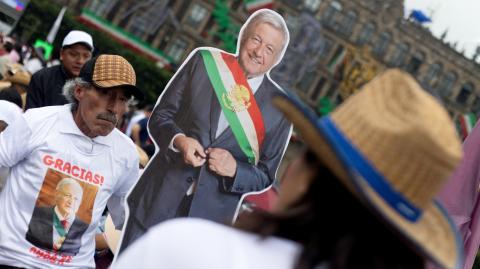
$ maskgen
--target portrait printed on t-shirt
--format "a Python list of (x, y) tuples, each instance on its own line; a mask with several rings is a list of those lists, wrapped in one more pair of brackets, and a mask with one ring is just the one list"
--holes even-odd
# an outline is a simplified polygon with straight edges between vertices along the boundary
[(64, 255), (71, 256), (75, 256), (80, 250), (82, 237), (91, 222), (94, 202), (98, 191), (98, 186), (77, 179), (56, 170), (49, 168), (46, 175), (38, 196), (26, 236), (26, 239), (36, 247)]

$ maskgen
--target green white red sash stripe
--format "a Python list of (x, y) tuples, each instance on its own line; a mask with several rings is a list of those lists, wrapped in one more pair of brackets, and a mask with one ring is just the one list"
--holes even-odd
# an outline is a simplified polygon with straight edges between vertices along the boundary
[(476, 121), (476, 118), (474, 114), (472, 113), (468, 113), (460, 116), (461, 132), (463, 139), (465, 139), (471, 131), (475, 125)]
[[(218, 51), (201, 50), (201, 54), (209, 77), (224, 114), (240, 147), (247, 157), (250, 163), (257, 164), (259, 160), (259, 154), (265, 134), (263, 118), (256, 102), (252, 91), (243, 72), (234, 56)], [(249, 105), (243, 110), (231, 110), (224, 101), (226, 95), (227, 96), (236, 85), (242, 85), (248, 90), (249, 96)]]

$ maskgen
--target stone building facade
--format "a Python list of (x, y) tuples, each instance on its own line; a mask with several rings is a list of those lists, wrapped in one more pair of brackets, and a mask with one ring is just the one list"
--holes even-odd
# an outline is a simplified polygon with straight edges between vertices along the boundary
[[(425, 89), (442, 100), (453, 117), (469, 112), (473, 112), (480, 117), (480, 65), (457, 51), (454, 46), (434, 37), (426, 27), (405, 17), (403, 1), (392, 0), (276, 0), (273, 7), (285, 17), (291, 33), (291, 42), (283, 63), (272, 72), (272, 76), (286, 89), (293, 90), (309, 104), (316, 109), (326, 98), (337, 105), (376, 74), (387, 68), (398, 67), (412, 74)], [(232, 39), (248, 15), (243, 0), (195, 0), (191, 1), (155, 0), (134, 1), (130, 0), (56, 0), (62, 4), (66, 4), (77, 10), (85, 8), (123, 28), (165, 53), (173, 63), (174, 68), (183, 61), (190, 51), (199, 46), (224, 47), (233, 52)]]

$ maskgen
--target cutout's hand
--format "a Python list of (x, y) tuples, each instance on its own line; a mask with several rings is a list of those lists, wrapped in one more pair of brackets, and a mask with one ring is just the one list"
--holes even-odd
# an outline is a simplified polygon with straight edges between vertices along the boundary
[(210, 170), (217, 174), (221, 176), (225, 176), (233, 178), (235, 176), (237, 167), (237, 163), (235, 159), (230, 152), (224, 149), (220, 148), (209, 148), (206, 152), (208, 156), (208, 166)]
[(204, 164), (206, 160), (206, 155), (203, 146), (195, 139), (190, 137), (184, 136), (177, 136), (173, 142), (175, 147), (183, 154), (183, 158), (185, 163), (194, 167), (200, 166)]

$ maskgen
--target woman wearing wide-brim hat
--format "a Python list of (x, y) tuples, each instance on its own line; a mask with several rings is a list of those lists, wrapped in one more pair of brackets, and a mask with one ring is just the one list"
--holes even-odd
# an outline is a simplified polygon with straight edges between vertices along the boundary
[(299, 101), (289, 96), (279, 96), (273, 101), (293, 124), (309, 148), (305, 154), (294, 160), (283, 176), (278, 203), (274, 212), (254, 212), (240, 217), (235, 229), (201, 220), (188, 219), (168, 221), (152, 229), (120, 257), (116, 268), (126, 268), (135, 264), (144, 268), (157, 268), (174, 264), (174, 268), (319, 268), (325, 269), (350, 268), (424, 268), (426, 262), (432, 262), (443, 268), (460, 268), (462, 264), (461, 242), (447, 214), (433, 199), (443, 183), (460, 161), (462, 154), (460, 141), (447, 111), (431, 96), (423, 90), (410, 75), (398, 70), (389, 70), (380, 75), (347, 100), (329, 116), (319, 119)]

